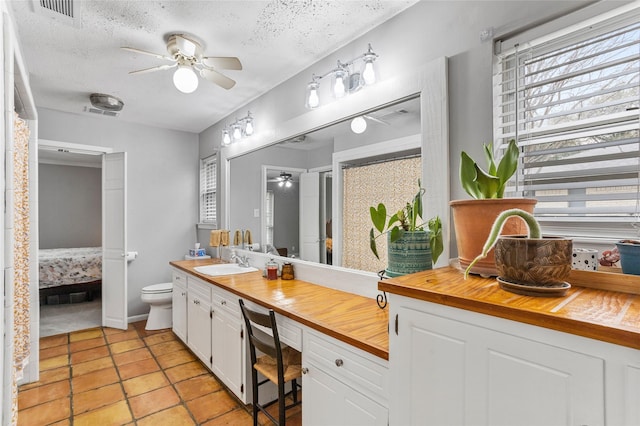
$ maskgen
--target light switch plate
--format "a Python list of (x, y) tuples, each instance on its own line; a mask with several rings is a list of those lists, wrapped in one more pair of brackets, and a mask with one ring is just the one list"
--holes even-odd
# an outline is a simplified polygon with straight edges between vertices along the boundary
[(260, 209), (256, 208), (253, 213), (255, 219), (256, 218), (260, 217)]

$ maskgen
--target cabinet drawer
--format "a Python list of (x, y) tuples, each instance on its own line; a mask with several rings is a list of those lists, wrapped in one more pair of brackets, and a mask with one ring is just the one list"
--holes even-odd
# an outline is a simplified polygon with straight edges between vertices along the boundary
[(297, 322), (276, 312), (276, 322), (280, 339), (285, 344), (299, 351), (302, 351), (302, 328)]
[(184, 288), (188, 287), (187, 286), (187, 275), (183, 273), (177, 271), (173, 271), (172, 274), (172, 281), (174, 286), (178, 286)]
[(213, 287), (212, 294), (213, 306), (219, 308), (223, 309), (226, 313), (237, 319), (241, 319), (241, 312), (238, 300), (239, 300), (239, 297), (231, 293), (221, 289), (217, 287)]
[(388, 403), (389, 375), (388, 362), (378, 358), (352, 346), (327, 336), (309, 330), (304, 333), (303, 365), (307, 360), (319, 365), (324, 372), (331, 375), (345, 384), (371, 398), (386, 407)]
[(211, 285), (197, 279), (188, 276), (187, 283), (188, 294), (192, 298), (196, 298), (196, 297), (209, 304), (211, 303)]

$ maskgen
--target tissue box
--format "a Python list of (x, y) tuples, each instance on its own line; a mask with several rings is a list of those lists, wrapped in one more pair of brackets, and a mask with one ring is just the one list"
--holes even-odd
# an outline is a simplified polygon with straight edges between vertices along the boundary
[(190, 249), (189, 252), (189, 256), (194, 257), (206, 256), (205, 255), (205, 249)]

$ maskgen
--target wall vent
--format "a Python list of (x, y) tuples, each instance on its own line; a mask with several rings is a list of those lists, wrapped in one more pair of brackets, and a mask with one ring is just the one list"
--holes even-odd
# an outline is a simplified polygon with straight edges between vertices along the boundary
[(113, 117), (117, 117), (121, 114), (119, 112), (103, 110), (90, 106), (85, 106), (84, 108), (84, 112), (96, 114), (106, 116)]
[(55, 13), (61, 14), (74, 19), (74, 4), (73, 0), (40, 0), (39, 2), (41, 7)]

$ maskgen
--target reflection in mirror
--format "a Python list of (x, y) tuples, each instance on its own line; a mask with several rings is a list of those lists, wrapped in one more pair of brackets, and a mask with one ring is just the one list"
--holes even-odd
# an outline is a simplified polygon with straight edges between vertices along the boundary
[[(230, 159), (230, 229), (251, 229), (253, 235), (261, 235), (262, 251), (267, 241), (277, 248), (287, 248), (287, 256), (294, 255), (305, 260), (342, 266), (341, 260), (337, 263), (333, 255), (335, 239), (333, 233), (336, 213), (337, 199), (344, 191), (336, 189), (336, 171), (332, 169), (334, 153), (358, 151), (362, 152), (360, 161), (381, 161), (399, 155), (392, 149), (382, 156), (366, 148), (420, 133), (420, 101), (418, 96), (362, 113), (354, 124), (353, 117), (327, 127)], [(293, 181), (287, 198), (278, 199), (284, 191), (277, 180), (282, 172), (291, 173)], [(294, 192), (298, 197), (298, 208), (294, 207)], [(368, 219), (368, 209), (361, 214)], [(362, 232), (368, 236), (368, 228)], [(351, 159), (354, 164), (359, 160)]]

